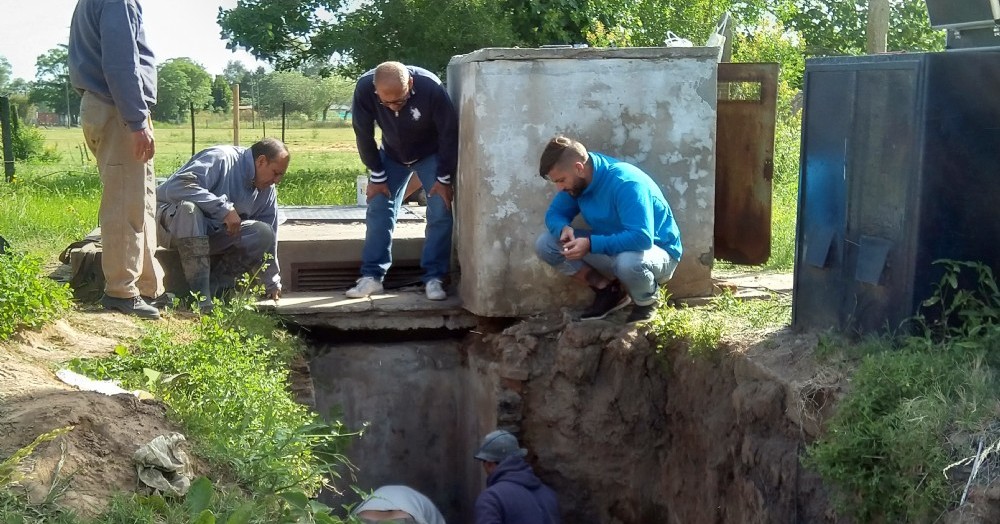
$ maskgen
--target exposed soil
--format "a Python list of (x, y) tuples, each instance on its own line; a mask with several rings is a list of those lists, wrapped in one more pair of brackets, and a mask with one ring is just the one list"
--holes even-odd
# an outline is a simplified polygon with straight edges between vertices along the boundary
[[(470, 364), (492, 369), (501, 402), (498, 422), (519, 432), (539, 475), (559, 492), (566, 523), (839, 522), (816, 475), (802, 468), (800, 460), (805, 445), (815, 439), (847, 383), (844, 370), (815, 361), (816, 336), (784, 330), (729, 340), (711, 357), (691, 357), (681, 345), (657, 351), (652, 335), (611, 322), (567, 323), (563, 317), (522, 321), (500, 333), (468, 337)], [(166, 419), (166, 406), (156, 401), (78, 391), (55, 378), (60, 364), (73, 358), (106, 356), (140, 332), (135, 320), (121, 315), (83, 309), (38, 332), (26, 332), (0, 346), (0, 458), (9, 455), (43, 433), (71, 425), (74, 430), (37, 450), (23, 465), (22, 487), (36, 502), (55, 492), (60, 503), (90, 515), (102, 511), (113, 492), (139, 490), (132, 452), (159, 435), (179, 430)], [(972, 490), (967, 506), (946, 516), (943, 522), (996, 522), (1000, 489)], [(311, 389), (298, 372), (296, 392), (303, 402), (311, 403)], [(205, 473), (205, 467), (195, 462), (195, 473)], [(165, 322), (186, 322), (173, 316)]]
[(0, 457), (7, 457), (43, 433), (69, 426), (74, 429), (55, 440), (41, 445), (22, 465), (23, 479), (20, 484), (34, 502), (44, 500), (50, 493), (59, 494), (58, 502), (90, 516), (104, 509), (114, 491), (132, 491), (138, 489), (138, 478), (131, 457), (135, 450), (155, 437), (178, 429), (166, 419), (166, 406), (156, 400), (141, 400), (131, 395), (108, 396), (98, 393), (80, 391), (63, 383), (54, 375), (60, 364), (76, 357), (97, 357), (111, 355), (117, 345), (138, 334), (139, 329), (132, 319), (118, 314), (78, 311), (38, 332), (25, 332), (0, 345)]
[(501, 398), (518, 413), (500, 413), (500, 423), (519, 433), (534, 457), (536, 472), (559, 493), (566, 523), (837, 522), (818, 477), (802, 468), (799, 459), (804, 445), (815, 437), (835, 398), (843, 392), (842, 379), (834, 370), (816, 365), (813, 355), (817, 338), (785, 331), (758, 335), (753, 339), (729, 341), (712, 356), (691, 357), (681, 345), (657, 352), (652, 335), (611, 322), (569, 323), (554, 318), (523, 322), (472, 347), (472, 355), (499, 368)]

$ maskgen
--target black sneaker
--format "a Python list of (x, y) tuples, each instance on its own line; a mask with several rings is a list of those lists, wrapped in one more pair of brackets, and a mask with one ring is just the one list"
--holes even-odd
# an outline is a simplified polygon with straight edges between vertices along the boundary
[(175, 296), (171, 293), (166, 292), (156, 297), (148, 297), (140, 295), (141, 298), (149, 305), (157, 309), (164, 309), (171, 306)]
[(139, 296), (128, 298), (119, 298), (103, 295), (101, 299), (101, 303), (106, 310), (113, 310), (145, 319), (155, 320), (160, 318), (159, 311), (154, 307), (148, 304)]
[(657, 303), (653, 303), (645, 306), (634, 305), (626, 320), (626, 324), (640, 324), (649, 321), (654, 317), (657, 307)]
[(581, 314), (580, 320), (597, 320), (605, 318), (608, 314), (621, 309), (628, 305), (631, 301), (629, 295), (622, 290), (619, 282), (615, 281), (602, 289), (596, 289), (594, 301), (590, 307)]

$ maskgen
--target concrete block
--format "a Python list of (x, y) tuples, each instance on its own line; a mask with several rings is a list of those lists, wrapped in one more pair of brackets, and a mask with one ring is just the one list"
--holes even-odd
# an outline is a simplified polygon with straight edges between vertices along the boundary
[(550, 269), (533, 255), (535, 239), (544, 230), (543, 217), (556, 188), (538, 175), (538, 158), (547, 140), (559, 132), (578, 138), (591, 149), (638, 165), (658, 182), (673, 209), (681, 231), (685, 254), (668, 289), (676, 297), (710, 294), (714, 223), (717, 71), (716, 48), (635, 48), (631, 49), (486, 49), (453, 58), (448, 69), (448, 84), (460, 117), (460, 146), (456, 196), (456, 247), (462, 274), (460, 293), (465, 307), (479, 316), (518, 316), (556, 310), (562, 306), (583, 306), (591, 300), (591, 293)]

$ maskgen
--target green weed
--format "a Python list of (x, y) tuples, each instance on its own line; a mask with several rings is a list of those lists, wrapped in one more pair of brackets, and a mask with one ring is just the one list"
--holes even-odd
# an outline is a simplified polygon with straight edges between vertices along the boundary
[[(997, 415), (995, 408), (1000, 400), (995, 370), (1000, 362), (994, 351), (1000, 336), (995, 309), (1000, 303), (1000, 296), (989, 269), (978, 263), (943, 261), (946, 269), (933, 297), (924, 303), (926, 309), (914, 322), (924, 328), (918, 335), (866, 339), (851, 352), (862, 356), (848, 396), (842, 400), (828, 425), (826, 434), (809, 448), (806, 464), (820, 473), (826, 482), (836, 487), (838, 510), (862, 522), (932, 521), (956, 502), (966, 479), (945, 475), (950, 466), (969, 454), (970, 443), (988, 431)], [(960, 285), (962, 269), (972, 269), (977, 283), (970, 289)]]
[(8, 339), (19, 330), (37, 328), (53, 320), (70, 307), (71, 293), (68, 287), (43, 277), (39, 258), (12, 252), (0, 254), (0, 341)]
[(185, 427), (187, 436), (196, 443), (196, 453), (231, 469), (243, 484), (256, 493), (277, 494), (294, 488), (312, 494), (349, 467), (342, 451), (352, 436), (338, 421), (328, 425), (294, 400), (288, 392), (288, 362), (302, 348), (297, 340), (283, 332), (274, 319), (255, 312), (245, 295), (200, 318), (192, 337), (181, 341), (178, 336), (163, 329), (151, 328), (131, 348), (119, 347), (111, 359), (73, 361), (71, 368), (98, 379), (116, 378), (131, 388), (147, 388), (162, 398)]
[(791, 311), (790, 300), (786, 297), (774, 295), (768, 300), (739, 300), (728, 291), (713, 299), (707, 307), (691, 308), (682, 304), (678, 307), (663, 306), (659, 309), (651, 324), (660, 341), (661, 349), (673, 343), (680, 342), (686, 343), (689, 354), (699, 356), (716, 355), (723, 338), (728, 335), (741, 334), (778, 328), (789, 324)]

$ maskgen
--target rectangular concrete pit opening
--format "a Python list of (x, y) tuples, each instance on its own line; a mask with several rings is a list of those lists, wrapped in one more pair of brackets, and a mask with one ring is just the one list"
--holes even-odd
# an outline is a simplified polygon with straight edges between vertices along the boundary
[[(474, 499), (485, 484), (480, 462), (473, 460), (480, 436), (497, 421), (494, 386), (474, 377), (467, 366), (465, 352), (457, 341), (432, 342), (352, 344), (334, 346), (311, 361), (310, 370), (313, 379), (316, 408), (320, 414), (329, 414), (331, 409), (342, 410), (341, 420), (352, 429), (368, 424), (362, 437), (354, 442), (346, 453), (358, 469), (356, 486), (370, 491), (385, 484), (404, 484), (424, 493), (439, 507), (447, 522), (472, 522)], [(351, 492), (344, 500), (326, 500), (335, 507), (357, 501)]]

